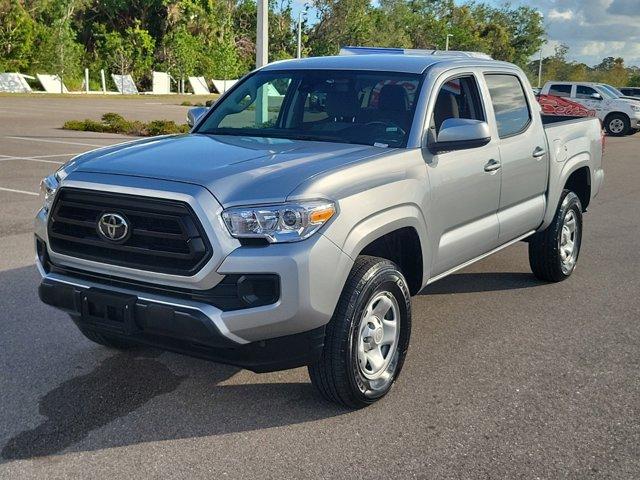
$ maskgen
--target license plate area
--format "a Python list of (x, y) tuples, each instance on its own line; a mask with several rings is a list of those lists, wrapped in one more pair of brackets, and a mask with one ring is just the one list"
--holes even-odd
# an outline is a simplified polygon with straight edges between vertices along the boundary
[(84, 322), (98, 328), (112, 331), (129, 335), (133, 334), (138, 330), (135, 320), (135, 308), (137, 296), (117, 293), (91, 288), (82, 292), (82, 304), (81, 315)]

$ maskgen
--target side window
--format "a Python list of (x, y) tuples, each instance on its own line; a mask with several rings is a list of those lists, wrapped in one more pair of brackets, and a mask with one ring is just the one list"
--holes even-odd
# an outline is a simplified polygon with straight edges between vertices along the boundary
[(564, 97), (570, 97), (571, 93), (572, 85), (562, 84), (554, 84), (550, 86), (548, 94), (553, 96)]
[(473, 76), (463, 76), (449, 80), (443, 85), (438, 93), (431, 121), (431, 128), (435, 130), (436, 136), (439, 131), (444, 120), (451, 118), (457, 118), (483, 120), (485, 119), (477, 83)]
[(576, 94), (576, 98), (583, 99), (591, 99), (591, 96), (597, 92), (596, 90), (590, 87), (582, 85), (578, 85), (577, 87)]
[(499, 136), (502, 138), (517, 134), (526, 129), (530, 122), (531, 116), (528, 103), (521, 83), (517, 77), (513, 75), (490, 74), (485, 76), (489, 90), (497, 124)]

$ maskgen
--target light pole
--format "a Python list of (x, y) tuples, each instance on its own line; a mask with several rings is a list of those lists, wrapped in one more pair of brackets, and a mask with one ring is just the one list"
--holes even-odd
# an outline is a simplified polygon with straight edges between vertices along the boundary
[(541, 88), (542, 65), (543, 59), (542, 46), (540, 49), (539, 55), (539, 59), (538, 78), (538, 88)]
[[(268, 0), (257, 0), (257, 20), (256, 53), (256, 68), (260, 68), (268, 64)], [(268, 119), (268, 98), (267, 89), (263, 84), (258, 90), (256, 100), (255, 122), (259, 125), (265, 123)]]
[(449, 49), (449, 40), (452, 36), (453, 38), (453, 34), (447, 34), (446, 37), (445, 47), (445, 51), (448, 51)]
[(257, 0), (257, 26), (256, 49), (256, 68), (260, 68), (268, 63), (268, 0)]
[(300, 11), (298, 15), (297, 37), (297, 58), (299, 59), (301, 58), (302, 46), (302, 38), (301, 34), (302, 24), (302, 11)]

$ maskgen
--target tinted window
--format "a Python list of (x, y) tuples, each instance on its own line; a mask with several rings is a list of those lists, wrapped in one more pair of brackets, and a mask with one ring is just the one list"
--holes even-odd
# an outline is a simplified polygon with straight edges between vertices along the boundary
[(549, 91), (549, 95), (561, 97), (570, 97), (571, 93), (572, 86), (570, 85), (555, 84), (550, 87)]
[(199, 133), (223, 135), (252, 136), (362, 144), (370, 145), (377, 144), (393, 147), (404, 147), (412, 123), (420, 81), (420, 75), (398, 73), (318, 70), (301, 70), (297, 71), (263, 71), (249, 76), (241, 82), (221, 101), (215, 104), (210, 114), (197, 129)]
[(581, 85), (578, 85), (576, 91), (576, 98), (585, 99), (591, 99), (591, 95), (598, 93), (596, 90), (590, 87)]
[(435, 105), (431, 124), (437, 135), (444, 120), (451, 118), (455, 118), (485, 120), (483, 111), (481, 105), (480, 96), (475, 78), (471, 76), (467, 76), (448, 80), (440, 89)]
[(495, 114), (499, 135), (501, 137), (505, 137), (516, 134), (524, 130), (529, 123), (531, 118), (529, 109), (525, 94), (522, 85), (517, 77), (512, 75), (487, 75), (486, 79), (490, 94)]

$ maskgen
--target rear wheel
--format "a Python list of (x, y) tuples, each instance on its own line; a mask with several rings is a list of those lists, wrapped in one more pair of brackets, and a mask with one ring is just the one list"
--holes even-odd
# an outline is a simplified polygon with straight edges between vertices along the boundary
[(615, 113), (608, 116), (605, 120), (605, 128), (608, 134), (612, 136), (623, 136), (629, 133), (631, 129), (630, 121), (629, 117), (623, 114), (619, 113)]
[(562, 194), (558, 208), (552, 222), (544, 231), (536, 233), (529, 242), (529, 262), (534, 275), (541, 280), (556, 282), (561, 281), (569, 277), (574, 271), (580, 251), (582, 235), (582, 208), (578, 196), (573, 192), (566, 190)]
[(88, 339), (95, 343), (114, 349), (121, 350), (128, 350), (134, 348), (139, 345), (133, 342), (111, 336), (107, 334), (100, 333), (85, 327), (79, 327), (80, 332)]
[(331, 401), (353, 408), (359, 408), (372, 404), (388, 393), (401, 371), (409, 343), (411, 324), (410, 295), (405, 279), (395, 264), (388, 260), (375, 257), (361, 256), (356, 261), (344, 288), (334, 314), (327, 328), (324, 348), (320, 359), (309, 367), (309, 374), (313, 384), (323, 397)]

